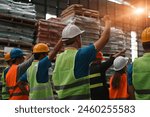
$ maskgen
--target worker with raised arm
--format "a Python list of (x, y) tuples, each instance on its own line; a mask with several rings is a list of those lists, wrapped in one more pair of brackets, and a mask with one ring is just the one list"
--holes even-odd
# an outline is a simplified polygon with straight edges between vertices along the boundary
[(90, 85), (88, 77), (89, 65), (96, 57), (97, 51), (100, 51), (105, 45), (108, 41), (109, 39), (110, 31), (111, 21), (109, 16), (104, 16), (103, 20), (105, 23), (105, 27), (103, 32), (100, 38), (93, 44), (87, 47), (85, 47), (81, 48), (82, 44), (81, 35), (84, 31), (81, 31), (77, 26), (73, 24), (69, 24), (63, 29), (62, 34), (62, 40), (64, 44), (65, 48), (65, 51), (57, 56), (54, 70), (52, 78), (54, 83), (55, 88), (58, 95), (58, 99), (67, 100), (73, 100), (73, 99), (77, 100), (90, 99)]
[(32, 64), (27, 71), (27, 80), (29, 84), (30, 90), (29, 95), (29, 99), (32, 100), (50, 100), (54, 99), (51, 83), (50, 82), (50, 78), (48, 74), (48, 71), (51, 66), (51, 62), (57, 53), (60, 49), (62, 45), (62, 43), (61, 38), (54, 48), (54, 49), (48, 56), (49, 50), (49, 48), (47, 44), (41, 43), (36, 44), (33, 48), (33, 51), (35, 59), (32, 63)]
[(108, 85), (106, 77), (106, 71), (107, 71), (109, 67), (111, 67), (115, 58), (122, 54), (127, 50), (124, 49), (119, 52), (110, 56), (110, 58), (106, 60), (105, 59), (103, 56), (102, 52), (98, 52), (95, 60), (91, 63), (89, 73), (90, 73), (89, 77), (90, 79), (90, 83), (91, 99), (94, 100), (108, 100), (109, 98), (109, 92)]
[(24, 61), (25, 58), (24, 57), (23, 51), (19, 48), (13, 48), (10, 53), (11, 61), (12, 59), (12, 64), (6, 75), (6, 84), (8, 89), (9, 95), (10, 96), (9, 99), (12, 100), (27, 100), (28, 98), (28, 86), (27, 82), (21, 81), (22, 75), (24, 78), (24, 74), (31, 64), (34, 59), (34, 58), (33, 54), (27, 61)]

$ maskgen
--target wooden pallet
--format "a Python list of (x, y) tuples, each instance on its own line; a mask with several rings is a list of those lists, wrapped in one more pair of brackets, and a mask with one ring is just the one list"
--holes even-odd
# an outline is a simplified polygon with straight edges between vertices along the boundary
[(71, 14), (76, 15), (88, 17), (94, 18), (98, 20), (99, 20), (99, 12), (95, 10), (87, 9), (82, 7), (84, 6), (76, 4), (74, 5), (73, 5), (69, 7), (62, 12), (61, 17), (63, 18)]

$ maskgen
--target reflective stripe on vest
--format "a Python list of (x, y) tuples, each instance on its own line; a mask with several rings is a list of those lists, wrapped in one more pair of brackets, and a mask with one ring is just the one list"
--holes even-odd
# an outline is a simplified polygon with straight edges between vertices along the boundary
[(45, 90), (49, 88), (47, 85), (41, 85), (43, 86), (39, 86), (31, 88), (30, 89), (30, 93), (34, 92), (32, 91), (44, 90)]
[(44, 97), (40, 98), (29, 98), (29, 100), (54, 100), (54, 99), (53, 95), (52, 97), (42, 98)]
[(143, 90), (135, 90), (137, 94), (150, 94), (150, 89), (145, 89)]
[(103, 83), (99, 83), (91, 85), (90, 86), (91, 90), (93, 88), (95, 88), (103, 86)]
[(86, 80), (79, 81), (71, 84), (60, 86), (55, 86), (55, 89), (58, 90), (62, 90), (71, 88), (79, 86), (84, 85), (90, 82), (89, 81), (88, 79), (84, 79)]
[(88, 94), (86, 95), (80, 95), (70, 96), (63, 98), (60, 99), (64, 100), (74, 100), (79, 99), (77, 100), (89, 99), (89, 95)]
[(101, 76), (101, 73), (97, 73), (89, 75), (90, 80), (92, 78), (93, 78)]
[[(95, 88), (103, 86), (103, 83), (98, 83), (94, 84), (91, 84), (90, 86), (91, 90), (93, 88)], [(101, 77), (101, 73), (97, 73), (89, 75), (89, 77), (90, 79), (99, 77), (100, 75)]]

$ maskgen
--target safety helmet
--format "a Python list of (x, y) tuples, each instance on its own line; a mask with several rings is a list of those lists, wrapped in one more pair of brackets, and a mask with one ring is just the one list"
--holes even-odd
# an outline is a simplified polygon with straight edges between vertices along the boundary
[(144, 42), (150, 42), (150, 27), (147, 28), (142, 32), (141, 39), (142, 44)]
[(49, 48), (47, 44), (41, 43), (36, 44), (33, 48), (33, 53), (40, 53), (45, 52), (49, 52)]
[(103, 57), (103, 54), (100, 50), (98, 53), (97, 51), (96, 59), (100, 59), (102, 61), (106, 59)]
[(10, 54), (11, 53), (6, 53), (4, 56), (5, 61), (9, 61), (11, 59)]
[(24, 56), (23, 51), (19, 48), (13, 48), (10, 53), (10, 55), (11, 59), (12, 59)]
[(115, 72), (116, 71), (118, 71), (122, 69), (126, 66), (128, 62), (128, 58), (126, 57), (119, 56), (114, 60), (113, 64)]
[(73, 38), (78, 35), (83, 33), (85, 31), (81, 31), (79, 27), (73, 24), (69, 24), (63, 29), (62, 34), (62, 41), (66, 41)]

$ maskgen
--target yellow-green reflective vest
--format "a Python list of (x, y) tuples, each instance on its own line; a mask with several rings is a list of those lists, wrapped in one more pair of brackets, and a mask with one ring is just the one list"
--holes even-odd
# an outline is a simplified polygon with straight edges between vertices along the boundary
[(34, 61), (27, 71), (27, 77), (29, 84), (30, 90), (29, 95), (29, 99), (32, 100), (49, 100), (54, 99), (53, 94), (52, 88), (50, 84), (50, 79), (48, 82), (44, 83), (38, 83), (36, 77), (37, 72), (38, 68), (38, 63), (40, 62), (36, 61), (36, 62)]
[(147, 53), (143, 55), (143, 57), (138, 58), (134, 61), (133, 66), (133, 76), (132, 74), (133, 79), (133, 83), (135, 90), (135, 95), (136, 99), (143, 100), (150, 100), (150, 53)]
[(53, 73), (53, 77), (52, 77), (56, 91), (58, 95), (58, 99), (69, 100), (85, 100), (90, 99), (90, 86), (88, 76), (86, 76), (83, 78), (76, 79), (74, 75), (75, 55), (76, 57), (77, 50), (64, 50), (66, 51), (58, 55), (56, 60), (55, 67)]
[[(5, 76), (7, 75), (4, 72), (6, 70), (10, 68), (5, 68), (4, 71), (2, 72), (1, 81), (2, 82), (2, 100), (7, 100), (9, 98), (9, 94), (7, 88), (6, 88), (6, 81), (5, 81)], [(5, 75), (4, 74), (5, 74)]]

